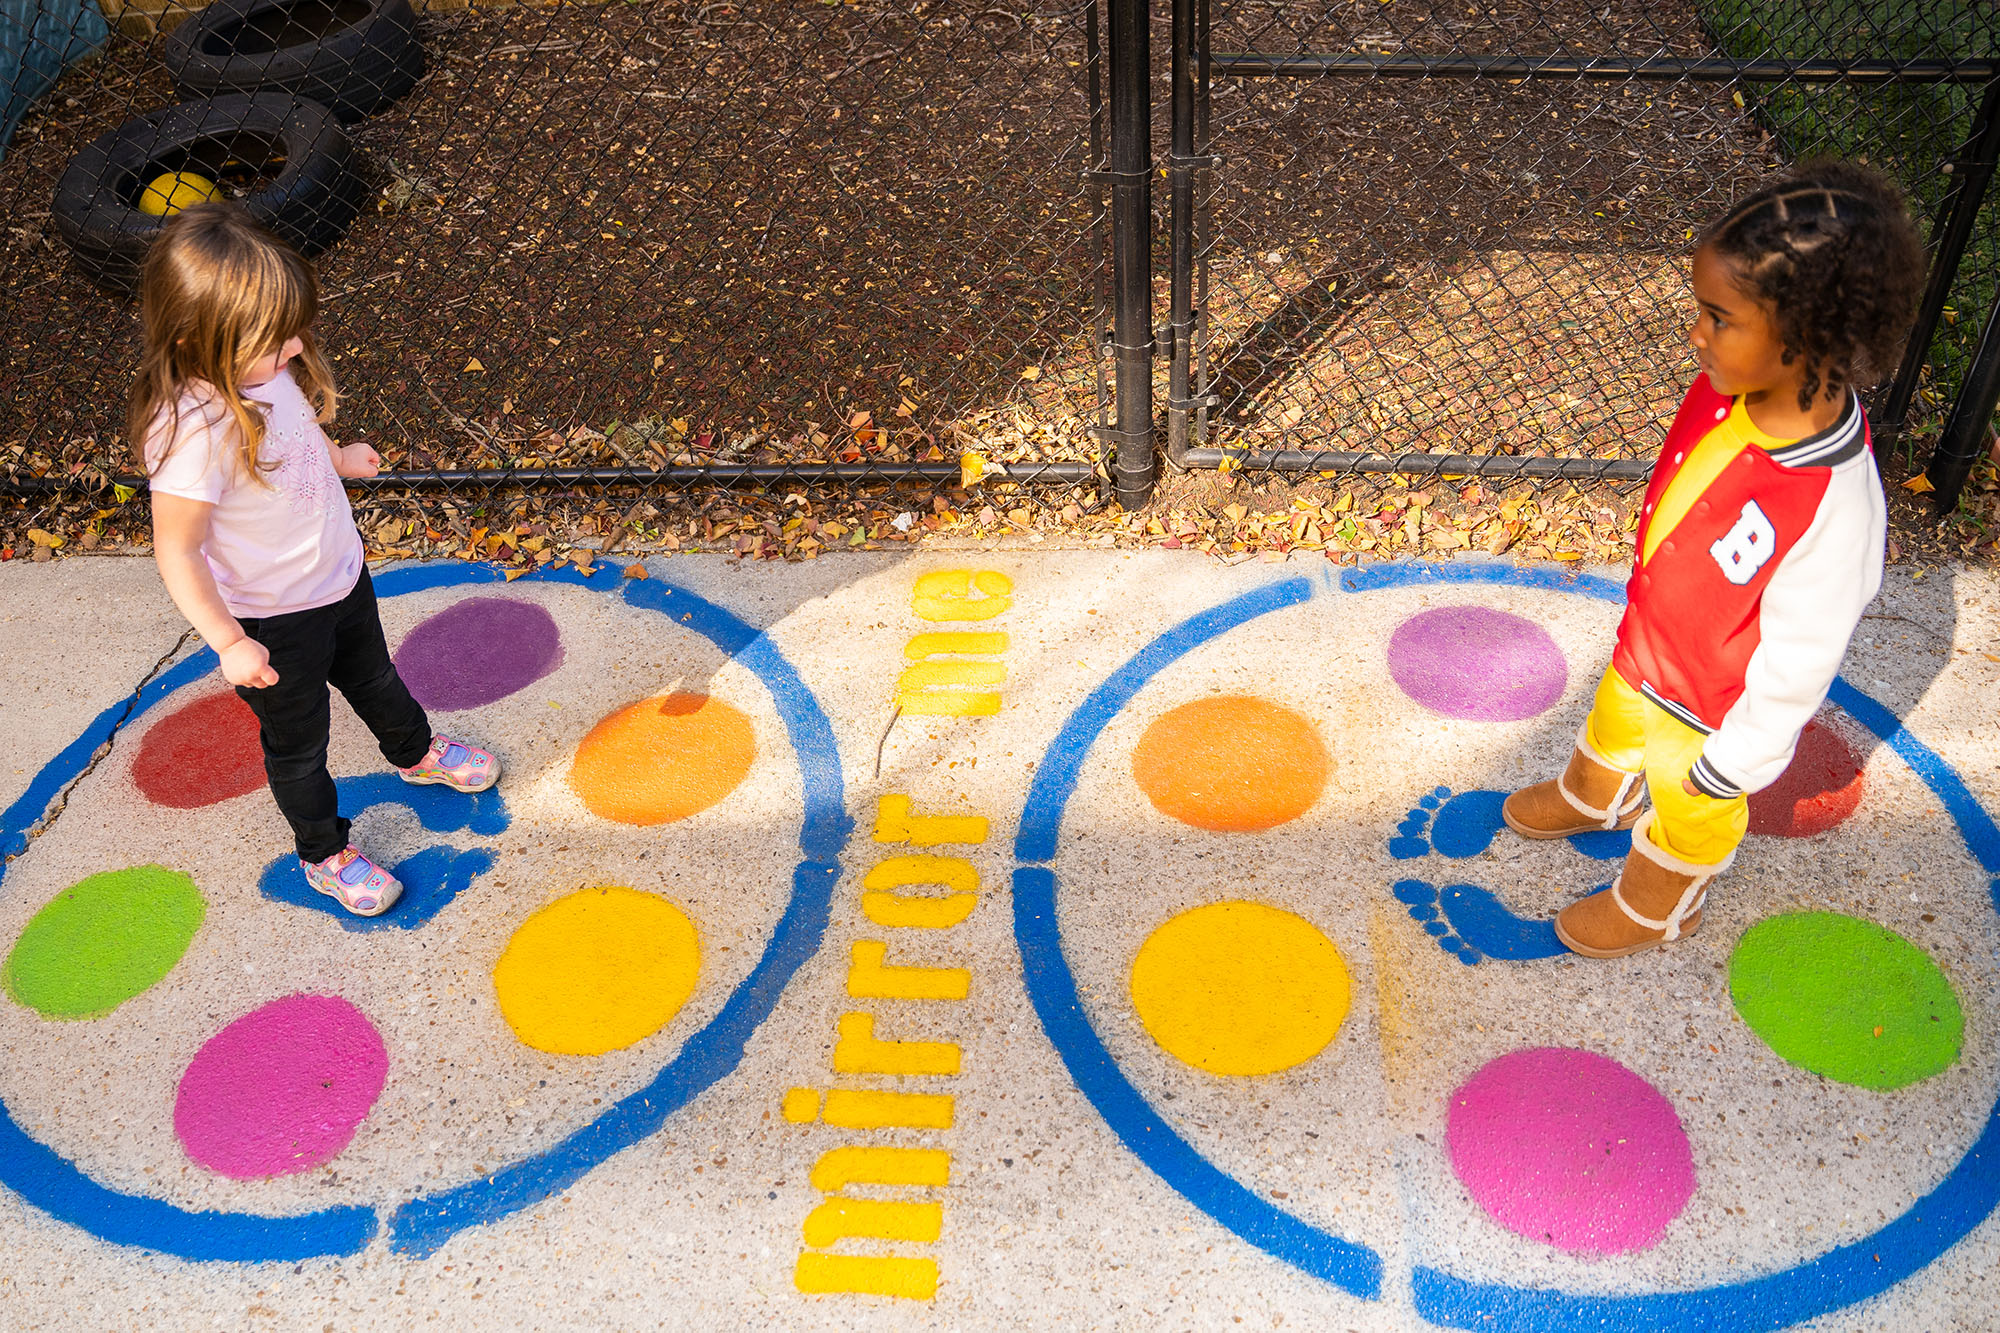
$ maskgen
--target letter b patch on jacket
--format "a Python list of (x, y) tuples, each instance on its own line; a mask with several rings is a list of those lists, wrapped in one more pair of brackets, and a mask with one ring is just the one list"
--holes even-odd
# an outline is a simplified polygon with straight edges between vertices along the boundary
[(1710, 551), (1726, 578), (1736, 585), (1746, 585), (1775, 552), (1777, 541), (1776, 528), (1754, 500), (1745, 504), (1736, 522), (1729, 532), (1711, 545)]

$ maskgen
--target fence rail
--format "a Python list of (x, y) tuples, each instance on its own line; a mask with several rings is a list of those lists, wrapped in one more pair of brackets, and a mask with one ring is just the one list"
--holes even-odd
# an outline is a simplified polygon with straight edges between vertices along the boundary
[(1545, 56), (1395, 55), (1301, 53), (1213, 52), (1206, 60), (1213, 75), (1313, 78), (1327, 76), (1407, 78), (1438, 78), (1696, 81), (1700, 82), (1984, 84), (2000, 76), (2000, 63), (1990, 59), (1909, 59), (1806, 60), (1554, 55)]

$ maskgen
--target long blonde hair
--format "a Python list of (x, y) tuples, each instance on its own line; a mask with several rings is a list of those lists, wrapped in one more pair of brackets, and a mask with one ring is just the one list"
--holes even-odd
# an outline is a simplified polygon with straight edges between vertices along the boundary
[(233, 419), (243, 474), (262, 482), (265, 469), (259, 453), (267, 425), (262, 405), (244, 396), (242, 380), (252, 365), (297, 337), (304, 347), (292, 364), (299, 386), (323, 423), (333, 419), (338, 401), (331, 373), (309, 330), (317, 311), (318, 289), (311, 267), (293, 247), (258, 225), (236, 204), (216, 203), (186, 208), (164, 226), (144, 262), (141, 291), (144, 349), (139, 375), (128, 401), (127, 435), (145, 468), (148, 436), (163, 430), (163, 445), (148, 471), (162, 463), (178, 441), (183, 401), (190, 395), (222, 405)]

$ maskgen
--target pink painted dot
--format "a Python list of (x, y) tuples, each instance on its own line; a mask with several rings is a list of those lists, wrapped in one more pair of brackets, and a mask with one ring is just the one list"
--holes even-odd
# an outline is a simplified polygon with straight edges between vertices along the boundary
[(1696, 1185), (1690, 1144), (1671, 1103), (1647, 1081), (1612, 1059), (1582, 1050), (1539, 1048), (1509, 1053), (1488, 1063), (1450, 1097), (1447, 1146), (1454, 1169), (1478, 1205), (1496, 1221), (1517, 1234), (1572, 1252), (1607, 1255), (1652, 1247), (1688, 1202)]
[(373, 1024), (349, 1002), (336, 996), (292, 995), (265, 1005), (227, 1025), (201, 1048), (180, 1080), (174, 1115), (175, 1130), (191, 1159), (230, 1178), (251, 1180), (312, 1170), (342, 1152), (382, 1091), (387, 1075), (387, 1049)]
[(1452, 606), (1421, 612), (1402, 623), (1390, 637), (1388, 667), (1398, 686), (1415, 702), (1443, 716), (1481, 721), (1514, 721), (1536, 716), (1557, 703), (1567, 684), (1567, 664), (1558, 646), (1543, 627), (1524, 617), (1481, 606)]
[(1800, 737), (1793, 761), (1774, 784), (1749, 796), (1749, 832), (1789, 838), (1809, 837), (1830, 830), (1849, 818), (1857, 809), (1863, 796), (1864, 780), (1861, 766), (1847, 742), (1833, 729), (1818, 722), (1809, 722)]

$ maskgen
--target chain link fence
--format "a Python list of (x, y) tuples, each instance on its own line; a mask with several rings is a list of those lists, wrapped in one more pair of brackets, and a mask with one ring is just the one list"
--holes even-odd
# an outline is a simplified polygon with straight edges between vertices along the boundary
[(383, 486), (441, 489), (643, 487), (653, 496), (719, 487), (883, 499), (884, 511), (910, 504), (908, 482), (935, 489), (980, 476), (1003, 508), (1016, 490), (1097, 504), (1101, 384), (1090, 329), (1101, 289), (1102, 203), (1083, 174), (1092, 157), (1095, 13), (1071, 0), (891, 0), (887, 3), (575, 3), (411, 12), (404, 0), (220, 0), (193, 14), (122, 12), (104, 52), (70, 71), (20, 128), (0, 165), (0, 265), (0, 487), (64, 494), (133, 478), (118, 419), (139, 346), (136, 302), (125, 289), (158, 219), (143, 212), (146, 191), (192, 203), (215, 185), (317, 255), (324, 300), (317, 330), (346, 398), (334, 434), (377, 440), (394, 475)]
[(1906, 183), (1938, 256), (1925, 325), (1899, 378), (1872, 399), (1879, 426), (1939, 419), (1976, 368), (1977, 334), (2000, 280), (2000, 205), (1984, 202), (2000, 135), (2000, 11), (1986, 0), (1168, 0), (1155, 15), (1134, 0), (668, 0), (410, 8), (408, 0), (108, 0), (109, 39), (45, 90), (53, 70), (98, 42), (87, 0), (26, 0), (33, 22), (0, 40), (11, 117), (34, 96), (0, 162), (0, 500), (88, 508), (138, 481), (119, 419), (139, 346), (131, 279), (162, 209), (225, 193), (317, 254), (325, 298), (319, 331), (346, 396), (335, 434), (376, 440), (392, 472), (373, 489), (433, 494), (422, 520), (469, 539), (490, 496), (531, 494), (545, 510), (613, 494), (704, 537), (722, 495), (778, 539), (829, 496), (854, 507), (850, 521), (804, 534), (822, 550), (978, 497), (1002, 516), (1053, 497), (1069, 512), (1147, 497), (1161, 450), (1175, 465), (1342, 477), (1394, 471), (1621, 484), (1642, 477), (1694, 367), (1683, 336), (1689, 238), (1733, 198), (1792, 160), (1826, 152), (1869, 159)]
[(1791, 162), (1822, 154), (1862, 158), (1900, 179), (1933, 240), (1933, 298), (1899, 377), (1870, 396), (1886, 435), (1912, 415), (1935, 422), (1966, 375), (1981, 321), (2000, 281), (2000, 213), (1984, 199), (2000, 112), (2000, 11), (1982, 0), (1562, 0), (1288, 4), (1275, 0), (1177, 0), (1174, 106), (1188, 105), (1168, 157), (1180, 191), (1159, 224), (1172, 237), (1174, 377), (1167, 387), (1173, 457), (1184, 464), (1300, 473), (1411, 470), (1586, 482), (1642, 479), (1691, 376), (1685, 268), (1691, 238), (1733, 200)]

